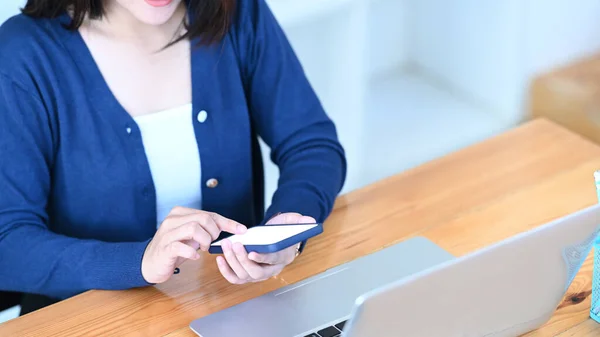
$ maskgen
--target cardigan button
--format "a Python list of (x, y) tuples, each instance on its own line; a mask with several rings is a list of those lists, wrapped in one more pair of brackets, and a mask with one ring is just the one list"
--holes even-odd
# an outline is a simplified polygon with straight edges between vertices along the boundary
[(206, 186), (209, 188), (216, 188), (218, 186), (219, 182), (217, 179), (213, 178), (206, 180)]
[(202, 110), (198, 113), (197, 118), (198, 122), (203, 123), (207, 120), (208, 114), (206, 110)]

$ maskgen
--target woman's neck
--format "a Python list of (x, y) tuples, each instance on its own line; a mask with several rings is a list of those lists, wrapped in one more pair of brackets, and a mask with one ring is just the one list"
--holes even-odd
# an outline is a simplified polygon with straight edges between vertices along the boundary
[(105, 12), (101, 20), (87, 20), (84, 24), (87, 29), (114, 39), (121, 40), (128, 43), (138, 44), (152, 50), (159, 50), (171, 42), (178, 37), (185, 33), (185, 28), (183, 25), (186, 13), (186, 8), (184, 0), (168, 21), (160, 25), (150, 25), (140, 21), (127, 10), (121, 6), (118, 2), (114, 1), (106, 1)]

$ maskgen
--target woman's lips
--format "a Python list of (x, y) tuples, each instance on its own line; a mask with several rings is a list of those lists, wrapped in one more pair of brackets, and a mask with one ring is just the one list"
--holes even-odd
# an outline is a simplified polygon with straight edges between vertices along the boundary
[(174, 0), (145, 0), (150, 6), (157, 7), (163, 7), (168, 5)]

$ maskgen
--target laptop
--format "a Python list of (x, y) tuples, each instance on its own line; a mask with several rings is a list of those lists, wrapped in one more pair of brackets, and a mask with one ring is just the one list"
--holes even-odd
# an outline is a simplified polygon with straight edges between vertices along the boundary
[(313, 337), (434, 336), (516, 336), (537, 328), (550, 319), (591, 249), (600, 229), (600, 205), (595, 205), (459, 258), (455, 258), (426, 238), (416, 237), (339, 266), (307, 279), (193, 321), (189, 327), (200, 337), (244, 336)]

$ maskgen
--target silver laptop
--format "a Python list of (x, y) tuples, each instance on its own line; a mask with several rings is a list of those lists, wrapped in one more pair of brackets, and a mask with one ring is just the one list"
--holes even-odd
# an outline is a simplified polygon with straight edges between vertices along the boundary
[(460, 258), (455, 258), (428, 240), (419, 237), (408, 240), (363, 257), (307, 279), (194, 321), (189, 325), (195, 333), (203, 337), (244, 336), (359, 337), (384, 336), (516, 336), (539, 327), (551, 317), (581, 265), (589, 253), (600, 228), (600, 206), (593, 206)]

